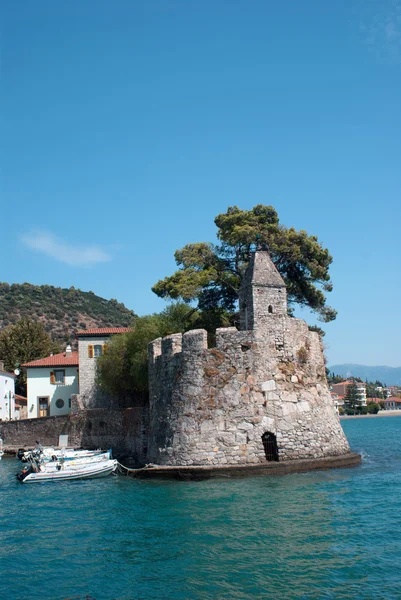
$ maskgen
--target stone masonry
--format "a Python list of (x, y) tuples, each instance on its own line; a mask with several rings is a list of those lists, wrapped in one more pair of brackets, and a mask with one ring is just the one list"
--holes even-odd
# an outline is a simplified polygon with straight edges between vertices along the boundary
[(81, 399), (85, 408), (90, 408), (96, 398), (95, 388), (96, 368), (96, 357), (89, 356), (88, 350), (89, 346), (99, 346), (103, 348), (105, 343), (110, 339), (104, 336), (90, 336), (80, 335), (78, 338), (79, 364), (79, 386)]
[(195, 330), (154, 340), (149, 347), (150, 420), (147, 461), (162, 465), (176, 466), (207, 465), (256, 465), (271, 460), (262, 439), (270, 436), (276, 445), (279, 461), (340, 456), (351, 452), (340, 424), (327, 385), (323, 352), (319, 334), (309, 331), (306, 322), (288, 316), (285, 284), (266, 251), (257, 251), (252, 257), (240, 290), (240, 332), (235, 328), (223, 328), (216, 331), (216, 348), (208, 348), (206, 330)]

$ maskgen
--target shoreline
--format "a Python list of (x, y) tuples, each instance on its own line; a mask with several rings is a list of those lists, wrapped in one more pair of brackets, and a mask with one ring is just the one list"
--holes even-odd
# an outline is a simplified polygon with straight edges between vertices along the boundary
[(343, 415), (339, 416), (340, 420), (351, 419), (367, 418), (386, 417), (397, 416), (401, 416), (401, 410), (390, 410), (386, 411), (378, 411), (380, 412), (376, 414), (358, 415)]

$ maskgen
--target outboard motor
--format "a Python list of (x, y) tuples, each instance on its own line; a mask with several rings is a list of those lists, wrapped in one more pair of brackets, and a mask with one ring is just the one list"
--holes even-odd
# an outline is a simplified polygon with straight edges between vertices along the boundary
[(25, 453), (25, 449), (22, 448), (18, 449), (18, 450), (16, 455), (18, 460), (23, 460), (24, 455)]
[(31, 473), (34, 472), (32, 465), (32, 464), (28, 467), (24, 467), (20, 472), (16, 474), (17, 479), (21, 482)]

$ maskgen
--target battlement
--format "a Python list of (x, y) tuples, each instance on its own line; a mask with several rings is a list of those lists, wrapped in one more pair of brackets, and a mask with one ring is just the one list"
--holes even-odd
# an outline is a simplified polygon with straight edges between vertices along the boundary
[[(203, 329), (195, 329), (182, 334), (180, 333), (169, 335), (163, 338), (158, 338), (150, 343), (148, 350), (150, 368), (161, 360), (165, 363), (171, 359), (176, 360), (189, 360), (194, 357), (201, 351), (214, 349), (208, 345), (207, 331)], [(243, 343), (245, 339), (252, 338), (253, 331), (240, 331), (235, 327), (216, 328), (216, 349), (226, 349), (228, 345), (234, 347), (239, 344)]]
[(154, 365), (160, 358), (167, 360), (178, 355), (183, 355), (188, 356), (192, 353), (208, 349), (207, 331), (203, 329), (194, 329), (183, 334), (179, 333), (169, 335), (163, 338), (158, 338), (150, 343), (148, 349), (149, 361), (150, 365)]

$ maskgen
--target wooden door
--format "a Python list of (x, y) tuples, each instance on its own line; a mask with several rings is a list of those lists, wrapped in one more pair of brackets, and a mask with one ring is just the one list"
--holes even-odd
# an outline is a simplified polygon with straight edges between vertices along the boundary
[(47, 397), (41, 397), (38, 399), (39, 403), (39, 417), (45, 417), (49, 416), (49, 398)]
[(265, 432), (262, 436), (262, 440), (264, 448), (267, 461), (279, 461), (278, 450), (277, 440), (275, 434), (271, 432)]

